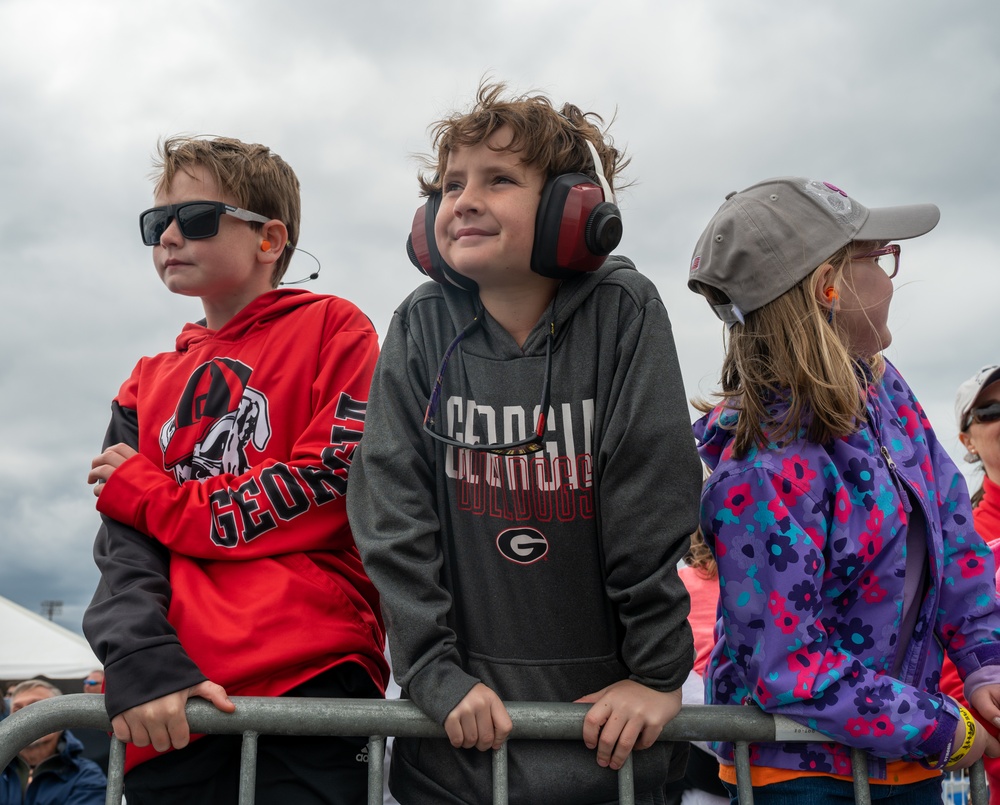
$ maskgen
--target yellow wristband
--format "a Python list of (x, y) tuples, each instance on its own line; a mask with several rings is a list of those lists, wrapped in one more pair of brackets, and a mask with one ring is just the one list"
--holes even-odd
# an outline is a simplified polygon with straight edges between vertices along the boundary
[(960, 715), (966, 726), (966, 733), (965, 738), (961, 745), (951, 754), (946, 765), (950, 766), (955, 764), (962, 760), (972, 747), (976, 737), (977, 725), (970, 712), (966, 708), (959, 706)]

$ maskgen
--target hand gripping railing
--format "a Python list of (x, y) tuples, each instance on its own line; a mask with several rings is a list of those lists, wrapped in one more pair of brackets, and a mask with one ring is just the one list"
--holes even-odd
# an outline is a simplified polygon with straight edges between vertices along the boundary
[[(192, 733), (243, 734), (239, 805), (253, 805), (257, 741), (259, 734), (369, 736), (368, 805), (381, 805), (383, 793), (383, 763), (370, 761), (383, 758), (386, 736), (402, 737), (445, 738), (445, 730), (408, 701), (340, 699), (233, 697), (237, 712), (224, 714), (207, 702), (196, 698), (187, 703), (187, 714)], [(748, 706), (684, 706), (678, 715), (666, 726), (659, 740), (693, 741), (722, 740), (735, 742), (738, 796), (742, 804), (753, 805), (750, 777), (749, 744), (753, 742), (795, 741), (829, 741), (828, 737), (804, 728), (786, 717), (769, 715)], [(67, 728), (111, 729), (102, 695), (74, 694), (35, 702), (0, 722), (0, 770), (7, 765), (20, 749), (43, 736)], [(510, 740), (582, 740), (583, 720), (589, 708), (587, 704), (513, 702), (505, 704), (514, 725)], [(106, 805), (120, 805), (123, 785), (124, 744), (112, 739)], [(506, 745), (493, 752), (493, 804), (504, 805), (508, 802)], [(866, 752), (852, 749), (852, 770), (857, 804), (870, 805)], [(971, 768), (970, 805), (987, 805), (989, 796), (981, 760)], [(621, 805), (635, 805), (631, 757), (619, 773), (619, 794)]]

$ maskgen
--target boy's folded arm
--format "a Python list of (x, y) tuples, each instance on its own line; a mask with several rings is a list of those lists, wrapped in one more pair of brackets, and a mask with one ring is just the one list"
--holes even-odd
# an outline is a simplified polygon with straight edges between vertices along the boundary
[[(83, 631), (105, 669), (106, 682), (105, 701), (109, 716), (113, 717), (131, 707), (203, 681), (205, 677), (182, 648), (175, 630), (166, 617), (172, 595), (169, 580), (169, 554), (165, 549), (142, 534), (112, 519), (103, 516), (93, 550), (95, 562), (101, 575), (96, 591), (83, 617)], [(139, 443), (136, 411), (114, 404), (104, 446), (123, 442), (133, 447)]]
[(98, 510), (150, 536), (174, 552), (201, 559), (240, 561), (304, 551), (353, 550), (353, 540), (348, 523), (345, 504), (348, 469), (363, 431), (370, 379), (379, 353), (375, 332), (349, 332), (333, 337), (321, 356), (321, 374), (309, 391), (319, 401), (311, 419), (286, 456), (272, 455), (239, 475), (229, 473), (179, 484), (144, 453), (129, 459), (114, 471), (98, 499)]
[(205, 677), (183, 649), (173, 627), (166, 618), (171, 595), (169, 581), (169, 559), (164, 548), (141, 534), (115, 521), (104, 518), (95, 542), (94, 555), (101, 577), (93, 598), (84, 615), (82, 628), (106, 673), (106, 707), (111, 717), (139, 704), (204, 681)]

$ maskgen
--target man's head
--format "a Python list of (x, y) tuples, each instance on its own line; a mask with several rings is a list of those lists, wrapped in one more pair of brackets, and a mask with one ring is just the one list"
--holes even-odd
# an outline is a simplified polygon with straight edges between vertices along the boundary
[(100, 669), (95, 669), (89, 673), (83, 681), (83, 691), (86, 693), (101, 693), (104, 679), (104, 672)]
[[(232, 137), (200, 138), (172, 137), (160, 143), (158, 158), (154, 163), (155, 195), (159, 197), (169, 193), (179, 175), (204, 172), (223, 198), (203, 199), (209, 201), (223, 201), (267, 219), (279, 220), (286, 227), (288, 244), (293, 248), (298, 242), (301, 213), (300, 184), (293, 170), (282, 158), (263, 145), (245, 143)], [(285, 273), (293, 252), (292, 248), (286, 248), (275, 263), (270, 280), (272, 287), (276, 287)], [(260, 221), (250, 220), (246, 225), (259, 232), (263, 225)]]
[[(31, 704), (46, 699), (62, 695), (60, 690), (49, 682), (39, 679), (31, 679), (17, 684), (11, 692), (11, 714), (15, 713)], [(31, 765), (35, 765), (42, 760), (55, 754), (62, 731), (58, 731), (42, 737), (27, 746), (19, 753), (25, 761)]]

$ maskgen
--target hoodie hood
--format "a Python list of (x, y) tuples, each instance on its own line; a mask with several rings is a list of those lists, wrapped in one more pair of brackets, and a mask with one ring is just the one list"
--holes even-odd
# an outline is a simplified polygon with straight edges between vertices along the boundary
[(501, 359), (506, 359), (544, 354), (550, 316), (554, 318), (556, 343), (561, 341), (562, 327), (591, 295), (595, 287), (617, 270), (636, 270), (634, 263), (626, 257), (611, 254), (597, 271), (580, 274), (576, 277), (560, 282), (551, 306), (535, 325), (522, 347), (518, 346), (505, 330), (485, 311), (477, 293), (429, 282), (422, 287), (429, 293), (440, 292), (444, 297), (456, 333), (460, 332), (477, 316), (483, 316), (483, 329), (488, 334), (494, 354)]
[(726, 450), (731, 444), (734, 438), (734, 433), (732, 429), (735, 425), (737, 417), (736, 411), (721, 404), (699, 419), (692, 426), (697, 444), (697, 448), (700, 458), (710, 469), (714, 471)]
[(260, 295), (250, 302), (219, 330), (212, 330), (206, 327), (204, 319), (196, 323), (187, 323), (176, 339), (175, 347), (177, 352), (185, 352), (201, 342), (212, 339), (224, 342), (237, 342), (253, 331), (299, 307), (320, 301), (325, 297), (303, 289), (276, 289)]

